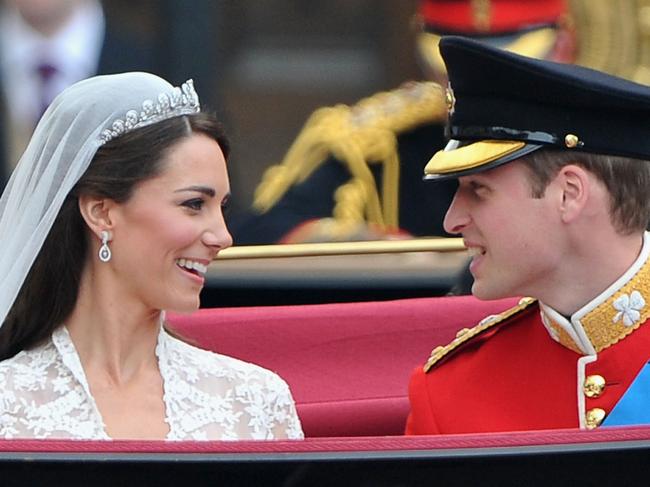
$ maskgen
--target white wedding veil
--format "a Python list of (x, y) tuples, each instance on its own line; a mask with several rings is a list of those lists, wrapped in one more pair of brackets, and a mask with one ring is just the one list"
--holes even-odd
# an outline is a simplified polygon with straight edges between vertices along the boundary
[(66, 196), (85, 172), (97, 150), (103, 143), (135, 128), (173, 117), (200, 111), (199, 102), (190, 80), (177, 89), (163, 79), (148, 73), (135, 72), (89, 78), (71, 86), (56, 97), (39, 122), (25, 152), (18, 163), (0, 199), (0, 327), (8, 314), (54, 222)]

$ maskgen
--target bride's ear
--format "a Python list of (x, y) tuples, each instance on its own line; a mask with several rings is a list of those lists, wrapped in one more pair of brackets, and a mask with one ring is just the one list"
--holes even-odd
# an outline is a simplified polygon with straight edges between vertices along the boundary
[(101, 238), (101, 231), (112, 230), (113, 223), (110, 217), (110, 210), (114, 207), (115, 203), (113, 200), (105, 198), (86, 195), (81, 195), (78, 200), (79, 204), (79, 209), (82, 216), (87, 225), (94, 234)]

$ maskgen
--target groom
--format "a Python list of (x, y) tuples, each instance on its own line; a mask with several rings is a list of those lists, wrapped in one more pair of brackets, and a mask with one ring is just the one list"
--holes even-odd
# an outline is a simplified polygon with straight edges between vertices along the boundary
[(499, 316), (489, 316), (472, 329), (460, 331), (450, 344), (435, 348), (425, 365), (415, 370), (409, 388), (411, 407), (406, 434), (486, 432), (580, 427), (588, 429), (609, 425), (650, 423), (650, 408), (644, 398), (650, 397), (650, 323), (650, 238), (645, 231), (650, 215), (650, 88), (577, 66), (556, 64), (515, 55), (463, 38), (448, 37), (440, 45), (450, 78), (448, 135), (451, 139), (445, 150), (435, 154), (424, 170), (435, 192), (435, 182), (455, 178), (460, 184), (444, 221), (446, 232), (462, 235), (472, 257), (470, 269), (474, 277), (473, 294), (482, 300), (513, 296), (532, 296)]

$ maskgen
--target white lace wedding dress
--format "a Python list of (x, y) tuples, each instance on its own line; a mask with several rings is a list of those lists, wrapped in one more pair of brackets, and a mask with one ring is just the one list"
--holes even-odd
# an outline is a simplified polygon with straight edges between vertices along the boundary
[[(255, 365), (193, 347), (173, 337), (161, 328), (156, 351), (163, 381), (166, 421), (169, 426), (168, 440), (238, 440), (253, 439), (266, 440), (283, 438), (300, 439), (303, 435), (292, 397), (286, 383), (274, 373)], [(99, 411), (91, 393), (78, 355), (65, 327), (59, 327), (48, 342), (0, 363), (0, 438), (42, 438), (109, 439)]]

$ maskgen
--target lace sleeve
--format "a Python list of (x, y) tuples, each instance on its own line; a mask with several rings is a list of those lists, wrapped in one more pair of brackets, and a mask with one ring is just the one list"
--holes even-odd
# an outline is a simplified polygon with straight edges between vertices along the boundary
[(162, 345), (158, 351), (160, 358), (160, 368), (165, 388), (165, 399), (171, 431), (169, 438), (175, 440), (243, 440), (302, 439), (303, 435), (293, 399), (288, 386), (278, 375), (259, 366), (230, 357), (199, 349), (171, 337), (163, 336)]
[(15, 438), (18, 434), (16, 413), (18, 408), (11, 378), (11, 374), (7, 373), (6, 367), (0, 366), (0, 438), (9, 439)]
[(89, 397), (84, 388), (64, 363), (64, 358), (59, 355), (53, 342), (49, 341), (33, 349), (21, 352), (15, 356), (0, 363), (0, 438), (64, 438), (87, 439), (108, 439), (99, 416), (94, 407), (94, 403)]
[(304, 436), (293, 398), (287, 384), (280, 378), (276, 376), (275, 379), (279, 382), (276, 402), (273, 406), (277, 420), (276, 424), (272, 429), (272, 434), (274, 439), (304, 439)]
[(277, 375), (269, 371), (250, 365), (255, 367), (235, 389), (235, 401), (241, 409), (242, 414), (239, 420), (239, 436), (242, 440), (247, 437), (254, 439), (266, 440), (281, 439), (300, 439), (304, 437), (293, 400), (288, 385)]

